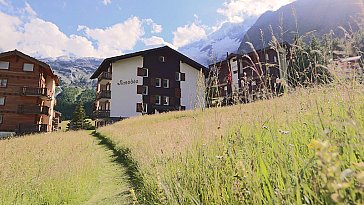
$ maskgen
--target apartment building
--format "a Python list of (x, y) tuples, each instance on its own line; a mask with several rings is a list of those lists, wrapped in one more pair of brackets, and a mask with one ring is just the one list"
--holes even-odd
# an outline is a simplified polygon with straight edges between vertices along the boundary
[(45, 63), (16, 50), (7, 52), (0, 53), (0, 136), (4, 136), (16, 134), (23, 134), (41, 132), (49, 132), (58, 129), (58, 124), (53, 122), (58, 122), (60, 114), (54, 111), (55, 102), (55, 89), (58, 84), (58, 78), (53, 72), (50, 66)]
[(207, 68), (175, 50), (167, 46), (147, 50), (109, 58), (105, 59), (92, 76), (91, 79), (97, 79), (97, 94), (94, 109), (94, 116), (96, 120), (96, 126), (101, 126), (125, 118), (146, 114), (151, 114), (179, 110), (192, 109), (198, 107), (205, 106), (204, 87), (204, 82), (207, 72)]
[(278, 53), (273, 49), (269, 47), (244, 54), (229, 54), (225, 60), (209, 65), (208, 96), (208, 102), (209, 106), (216, 106), (217, 101), (224, 105), (232, 104), (235, 101), (239, 101), (246, 102), (251, 101), (258, 97), (259, 93), (264, 89), (276, 94), (282, 92), (281, 80), (285, 78), (286, 72), (283, 67), (289, 55), (289, 45), (283, 42), (282, 47), (285, 52)]

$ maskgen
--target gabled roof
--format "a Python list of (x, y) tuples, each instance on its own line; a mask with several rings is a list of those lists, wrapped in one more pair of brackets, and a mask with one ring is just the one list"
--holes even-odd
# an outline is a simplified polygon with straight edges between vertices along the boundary
[(47, 74), (52, 76), (52, 78), (54, 78), (56, 82), (56, 86), (57, 85), (59, 84), (59, 80), (57, 75), (54, 74), (50, 66), (50, 65), (47, 64), (41, 61), (37, 60), (37, 59), (25, 54), (15, 49), (16, 50), (11, 51), (7, 51), (7, 52), (0, 53), (0, 58), (16, 55), (31, 62), (35, 64), (37, 64), (45, 68), (46, 68), (46, 70)]
[(206, 67), (198, 63), (190, 58), (175, 50), (167, 46), (162, 46), (164, 47), (160, 47), (152, 49), (137, 52), (118, 56), (107, 58), (105, 59), (94, 73), (90, 78), (90, 79), (94, 79), (98, 77), (100, 73), (107, 69), (110, 65), (110, 64), (121, 60), (139, 56), (143, 56), (151, 53), (163, 50), (167, 50), (173, 53), (179, 57), (181, 61), (199, 70), (202, 69), (206, 74), (207, 69)]

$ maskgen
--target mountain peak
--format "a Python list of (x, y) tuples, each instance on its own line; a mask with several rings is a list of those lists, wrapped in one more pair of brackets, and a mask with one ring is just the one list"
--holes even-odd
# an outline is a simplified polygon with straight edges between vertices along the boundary
[(356, 20), (364, 16), (364, 4), (362, 0), (298, 0), (282, 7), (275, 12), (269, 11), (260, 16), (254, 25), (248, 30), (243, 39), (239, 48), (238, 52), (248, 52), (252, 50), (246, 42), (252, 43), (256, 49), (260, 49), (272, 39), (272, 32), (280, 42), (284, 41), (291, 42), (295, 34), (303, 35), (313, 31), (315, 35), (320, 36), (333, 31), (338, 35), (341, 32), (339, 28), (340, 26), (348, 29), (358, 30), (359, 26)]

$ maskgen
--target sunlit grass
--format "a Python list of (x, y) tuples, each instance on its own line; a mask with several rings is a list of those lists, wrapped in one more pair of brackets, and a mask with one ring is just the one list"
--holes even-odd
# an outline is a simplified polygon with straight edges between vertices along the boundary
[[(99, 145), (97, 140), (89, 135), (89, 132), (79, 131), (81, 132), (62, 132), (28, 136), (7, 140), (0, 140), (0, 147), (1, 152), (0, 159), (0, 204), (80, 204), (88, 201), (88, 204), (102, 204), (97, 202), (109, 198), (128, 190), (126, 180), (122, 178), (123, 172), (118, 165), (112, 162), (111, 153), (107, 151), (103, 146)], [(125, 200), (110, 204), (123, 204)]]
[[(149, 204), (158, 203), (183, 204), (314, 204), (340, 202), (363, 203), (363, 197), (364, 119), (364, 90), (362, 86), (333, 86), (324, 88), (298, 89), (293, 93), (280, 98), (248, 104), (229, 107), (208, 109), (204, 111), (187, 111), (132, 118), (98, 130), (113, 141), (119, 148), (131, 148), (131, 157), (138, 162), (144, 185), (138, 192), (140, 201)], [(346, 179), (340, 178), (345, 169), (352, 174)], [(320, 157), (320, 153), (325, 156), (335, 156), (334, 159)]]

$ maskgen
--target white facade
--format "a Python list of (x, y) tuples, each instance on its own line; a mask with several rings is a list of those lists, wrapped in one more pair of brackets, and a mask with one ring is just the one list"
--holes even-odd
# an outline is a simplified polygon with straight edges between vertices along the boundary
[(200, 75), (200, 71), (195, 68), (194, 68), (187, 64), (181, 62), (180, 65), (180, 72), (185, 73), (185, 81), (181, 81), (181, 106), (185, 106), (187, 110), (196, 108), (203, 107), (205, 106), (204, 87), (204, 77), (202, 77), (203, 83), (199, 82)]
[(232, 77), (232, 92), (235, 93), (233, 92), (238, 92), (239, 90), (239, 82), (238, 84), (239, 79), (238, 64), (237, 57), (233, 57), (235, 58), (231, 58), (229, 64), (230, 62), (231, 67)]
[(138, 56), (136, 57), (130, 58), (118, 61), (112, 64), (112, 75), (111, 92), (110, 113), (110, 117), (129, 117), (134, 116), (141, 115), (141, 113), (136, 112), (136, 103), (142, 102), (142, 95), (137, 94), (137, 85), (143, 85), (143, 77), (137, 76), (137, 67), (143, 67), (143, 57)]

